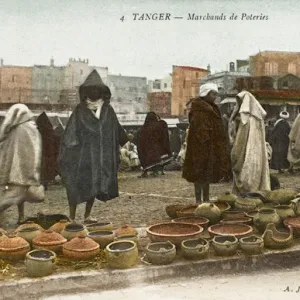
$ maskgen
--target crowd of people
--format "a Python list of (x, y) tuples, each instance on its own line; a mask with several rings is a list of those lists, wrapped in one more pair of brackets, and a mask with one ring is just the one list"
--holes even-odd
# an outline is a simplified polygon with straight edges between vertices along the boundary
[(210, 184), (232, 181), (233, 193), (242, 196), (246, 193), (274, 189), (280, 186), (278, 180), (270, 174), (270, 169), (275, 169), (280, 173), (287, 169), (291, 172), (300, 168), (300, 113), (290, 128), (288, 112), (282, 111), (273, 126), (265, 126), (267, 113), (253, 95), (245, 90), (236, 95), (236, 105), (230, 115), (222, 115), (215, 101), (218, 94), (218, 86), (212, 82), (201, 86), (199, 97), (192, 99), (189, 115), (189, 125), (186, 131), (177, 128), (170, 132), (166, 122), (153, 112), (149, 112), (142, 127), (137, 132), (127, 132), (122, 128), (110, 103), (111, 93), (95, 69), (79, 88), (80, 101), (70, 117), (64, 131), (60, 136), (55, 133), (47, 117), (43, 114), (35, 121), (28, 107), (23, 104), (15, 104), (9, 109), (0, 129), (0, 213), (12, 205), (17, 205), (19, 210), (19, 223), (24, 219), (24, 201), (34, 202), (43, 201), (48, 184), (56, 174), (60, 175), (66, 188), (71, 220), (76, 220), (76, 206), (81, 203), (86, 203), (84, 222), (92, 222), (97, 220), (90, 215), (95, 200), (106, 201), (119, 197), (118, 171), (141, 170), (140, 178), (163, 175), (165, 168), (182, 170), (182, 178), (194, 184), (196, 203), (209, 201), (210, 191)]

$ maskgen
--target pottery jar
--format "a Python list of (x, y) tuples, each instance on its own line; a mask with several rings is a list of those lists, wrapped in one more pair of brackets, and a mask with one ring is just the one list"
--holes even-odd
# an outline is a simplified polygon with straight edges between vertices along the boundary
[(222, 236), (215, 236), (212, 241), (212, 245), (215, 252), (218, 256), (230, 256), (235, 254), (238, 248), (238, 239), (234, 236), (230, 235), (224, 236), (226, 235)]
[(274, 223), (269, 223), (267, 226), (265, 231), (261, 238), (263, 238), (265, 247), (272, 249), (282, 249), (287, 248), (291, 246), (293, 242), (293, 229), (290, 227), (288, 227), (288, 233), (286, 232), (278, 231)]
[(58, 233), (55, 232), (50, 230), (45, 230), (40, 233), (32, 240), (33, 248), (36, 249), (44, 249), (59, 253), (62, 251), (62, 247), (67, 241), (63, 236)]
[(257, 202), (256, 203), (257, 198), (254, 199), (250, 198), (238, 198), (235, 203), (235, 208), (239, 210), (245, 211), (249, 211), (254, 210), (258, 207)]
[(49, 230), (56, 231), (54, 232), (60, 233), (64, 230), (67, 225), (71, 224), (72, 223), (67, 220), (67, 219), (63, 219), (61, 220), (50, 227)]
[(17, 261), (22, 260), (24, 259), (27, 252), (30, 251), (30, 246), (28, 242), (24, 239), (15, 235), (10, 235), (6, 236), (2, 233), (0, 240), (0, 259), (11, 261)]
[(52, 274), (53, 270), (53, 266), (55, 262), (56, 258), (56, 254), (52, 251), (43, 249), (37, 249), (31, 251), (26, 254), (26, 258), (25, 263), (27, 272), (30, 277), (43, 277)]
[(264, 242), (262, 238), (255, 235), (251, 235), (251, 236), (241, 238), (239, 242), (240, 244), (241, 249), (247, 254), (250, 255), (257, 255), (262, 253), (264, 245)]
[(115, 235), (113, 231), (105, 231), (99, 230), (101, 231), (94, 231), (89, 233), (88, 236), (88, 237), (92, 239), (99, 244), (101, 249), (105, 249), (106, 246), (110, 243), (114, 241)]
[(270, 202), (281, 204), (289, 204), (291, 201), (292, 200), (296, 198), (298, 193), (296, 190), (289, 188), (281, 188), (283, 189), (274, 190), (269, 192), (266, 198), (267, 198), (267, 201)]
[(169, 264), (175, 259), (176, 255), (176, 249), (175, 245), (168, 241), (169, 242), (163, 242), (149, 243), (146, 247), (145, 251), (147, 258), (148, 259), (150, 263), (157, 265), (162, 265)]
[(231, 210), (227, 211), (223, 211), (222, 214), (222, 218), (224, 219), (239, 218), (244, 217), (246, 216), (245, 212), (238, 210)]
[(32, 221), (27, 221), (23, 224), (19, 225), (15, 231), (15, 233), (16, 233), (21, 230), (25, 228), (32, 228), (34, 227), (40, 229), (38, 230), (43, 230), (43, 228), (38, 224)]
[(81, 224), (72, 223), (67, 225), (66, 225), (64, 229), (62, 230), (61, 235), (69, 241), (75, 237), (82, 236), (87, 236), (88, 232), (88, 231), (85, 226)]
[(291, 201), (292, 206), (295, 213), (295, 215), (300, 215), (300, 197), (299, 197), (297, 198), (296, 198), (292, 200)]
[(281, 220), (279, 216), (274, 209), (260, 209), (256, 215), (254, 216), (253, 221), (254, 225), (260, 233), (263, 233), (269, 223), (274, 223), (275, 225), (279, 225), (281, 222)]
[(32, 241), (40, 232), (41, 234), (41, 230), (37, 227), (25, 227), (18, 230), (17, 235), (18, 236), (24, 238), (31, 246), (32, 242)]
[(199, 239), (190, 239), (182, 241), (181, 246), (181, 252), (183, 256), (187, 259), (202, 259), (207, 257), (208, 256), (209, 246), (209, 242), (202, 238), (197, 238)]
[(237, 196), (233, 194), (228, 191), (226, 191), (226, 192), (218, 197), (217, 201), (220, 202), (225, 202), (229, 204), (233, 209), (235, 205), (235, 203), (238, 198)]
[(204, 203), (202, 204), (201, 204), (196, 208), (195, 213), (196, 216), (204, 217), (210, 220), (210, 224), (215, 224), (219, 222), (221, 218), (221, 212), (219, 208), (213, 204), (211, 203)]
[(135, 242), (138, 247), (139, 245), (139, 241), (138, 236), (137, 234), (133, 235), (125, 234), (124, 235), (120, 235), (114, 238), (116, 239), (113, 240), (117, 241), (128, 240)]
[(111, 222), (96, 222), (98, 223), (94, 223), (86, 225), (86, 229), (90, 232), (97, 231), (102, 231), (100, 230), (107, 231), (112, 231), (113, 229), (113, 223)]
[(77, 237), (76, 237), (69, 241), (63, 245), (63, 254), (70, 259), (79, 260), (86, 260), (93, 259), (99, 252), (99, 248), (100, 248), (99, 244), (87, 236), (82, 235)]
[(133, 266), (137, 263), (138, 257), (138, 251), (136, 243), (132, 241), (125, 240), (123, 241), (115, 241), (107, 245), (105, 251), (108, 264), (110, 268), (120, 269), (124, 269), (129, 268)]
[(288, 205), (279, 205), (275, 207), (277, 213), (280, 217), (282, 221), (289, 217), (294, 217), (295, 215), (295, 213), (292, 207), (292, 204)]
[(118, 237), (116, 236), (127, 235), (134, 235), (138, 234), (137, 230), (129, 225), (123, 225), (115, 231), (115, 236)]

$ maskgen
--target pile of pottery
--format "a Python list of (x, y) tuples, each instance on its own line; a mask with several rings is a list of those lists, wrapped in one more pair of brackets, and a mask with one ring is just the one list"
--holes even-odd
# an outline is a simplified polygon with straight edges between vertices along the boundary
[(29, 221), (21, 225), (15, 230), (13, 234), (8, 234), (3, 230), (0, 231), (0, 259), (16, 262), (24, 259), (28, 275), (32, 277), (39, 277), (51, 274), (56, 260), (57, 255), (62, 255), (71, 260), (89, 260), (95, 258), (101, 249), (105, 250), (108, 265), (113, 268), (127, 268), (132, 266), (137, 262), (138, 256), (138, 235), (136, 230), (128, 225), (124, 225), (113, 232), (113, 224), (109, 222), (95, 223), (87, 225), (72, 223), (67, 220), (60, 220), (48, 229), (44, 229), (33, 221)]

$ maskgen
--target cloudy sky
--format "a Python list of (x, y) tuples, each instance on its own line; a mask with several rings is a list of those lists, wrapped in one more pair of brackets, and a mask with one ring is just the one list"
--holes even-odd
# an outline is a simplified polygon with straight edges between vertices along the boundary
[[(299, 29), (300, 25), (300, 2), (296, 0), (190, 0), (109, 0), (0, 0), (0, 46), (0, 57), (4, 59), (4, 64), (17, 65), (49, 64), (50, 58), (54, 57), (56, 65), (65, 65), (69, 58), (88, 58), (91, 65), (108, 66), (110, 74), (119, 74), (133, 76), (145, 76), (149, 79), (160, 78), (172, 71), (172, 65), (186, 65), (206, 68), (209, 63), (213, 71), (227, 70), (229, 62), (238, 59), (245, 59), (249, 56), (265, 50), (300, 51)], [(139, 14), (148, 13), (171, 13), (171, 21), (133, 21), (133, 13)], [(188, 20), (188, 13), (200, 16), (210, 15), (214, 16), (223, 14), (227, 20)], [(241, 14), (267, 16), (269, 20), (241, 20)], [(228, 20), (233, 12), (238, 16), (238, 20)], [(119, 20), (124, 15), (125, 21)], [(184, 17), (177, 20), (173, 17)]]

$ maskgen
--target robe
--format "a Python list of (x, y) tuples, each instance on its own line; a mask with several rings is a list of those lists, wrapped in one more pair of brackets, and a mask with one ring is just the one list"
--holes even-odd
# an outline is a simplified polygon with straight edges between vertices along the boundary
[(300, 115), (299, 113), (293, 124), (289, 136), (290, 141), (289, 143), (288, 156), (287, 158), (289, 162), (292, 166), (294, 168), (300, 168)]

